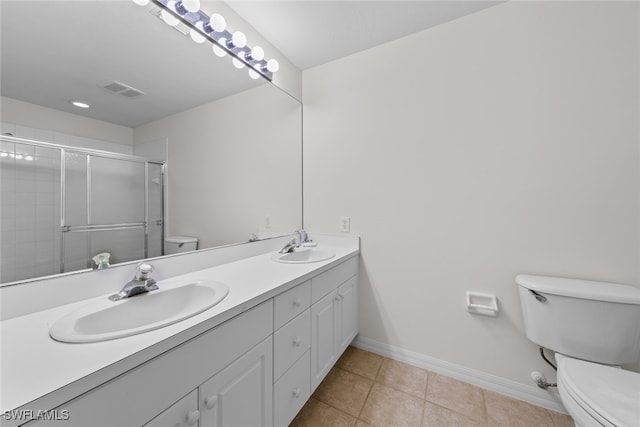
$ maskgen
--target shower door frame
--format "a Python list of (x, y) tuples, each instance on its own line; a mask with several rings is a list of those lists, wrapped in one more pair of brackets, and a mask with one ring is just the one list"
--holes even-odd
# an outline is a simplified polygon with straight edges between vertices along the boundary
[[(160, 246), (161, 256), (165, 253), (164, 240), (166, 232), (166, 194), (166, 161), (155, 160), (133, 155), (52, 143), (33, 139), (21, 138), (2, 134), (2, 139), (12, 143), (36, 146), (59, 150), (60, 156), (60, 273), (65, 273), (65, 235), (69, 232), (86, 232), (87, 238), (87, 248), (91, 249), (91, 231), (102, 231), (144, 228), (144, 258), (148, 258), (149, 248), (149, 164), (160, 165), (160, 187), (161, 220), (161, 224)], [(135, 163), (144, 163), (144, 220), (140, 222), (103, 224), (91, 224), (91, 202), (92, 198), (91, 181), (91, 157), (97, 157), (134, 162)], [(66, 174), (65, 155), (70, 152), (87, 156), (86, 177), (87, 189), (86, 205), (87, 211), (87, 225), (74, 226), (65, 224), (66, 208)], [(90, 253), (87, 254), (87, 268), (93, 268)]]
[[(165, 209), (164, 202), (164, 176), (166, 163), (147, 159), (142, 157), (124, 154), (108, 152), (99, 150), (81, 149), (73, 147), (65, 147), (60, 150), (61, 162), (61, 213), (60, 220), (61, 230), (60, 249), (61, 259), (60, 272), (65, 273), (65, 254), (66, 232), (86, 232), (87, 248), (91, 249), (91, 231), (111, 231), (127, 229), (135, 229), (144, 228), (144, 258), (148, 258), (149, 244), (149, 164), (155, 164), (160, 166), (161, 180), (160, 179), (161, 191), (162, 225), (160, 238), (161, 252), (162, 256), (164, 252), (165, 219), (164, 214)], [(140, 222), (126, 223), (92, 224), (91, 208), (93, 195), (91, 183), (91, 157), (106, 158), (144, 164), (144, 220)], [(86, 155), (86, 173), (87, 193), (86, 197), (87, 225), (81, 226), (66, 225), (66, 178), (65, 155), (70, 152)], [(87, 268), (93, 268), (90, 253), (87, 259)]]

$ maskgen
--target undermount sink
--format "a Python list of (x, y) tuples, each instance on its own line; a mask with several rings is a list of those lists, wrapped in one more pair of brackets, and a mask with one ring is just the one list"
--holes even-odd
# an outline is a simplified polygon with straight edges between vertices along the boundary
[(313, 247), (301, 247), (293, 250), (293, 252), (285, 253), (284, 254), (277, 252), (273, 254), (272, 259), (277, 262), (294, 264), (318, 262), (327, 260), (335, 256), (334, 252), (328, 249)]
[(227, 296), (229, 289), (225, 284), (212, 281), (196, 281), (182, 286), (170, 289), (153, 291), (114, 302), (106, 298), (79, 308), (56, 321), (50, 329), (50, 336), (57, 341), (79, 343), (103, 341), (134, 335), (164, 327), (196, 315), (214, 306)]

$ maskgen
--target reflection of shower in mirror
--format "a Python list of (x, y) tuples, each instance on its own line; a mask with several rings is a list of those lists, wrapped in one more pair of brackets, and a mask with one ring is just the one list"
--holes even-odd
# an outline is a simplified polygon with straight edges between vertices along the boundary
[(132, 155), (100, 150), (80, 148), (2, 135), (0, 151), (7, 156), (0, 156), (2, 175), (2, 201), (1, 206), (3, 246), (0, 256), (0, 282), (4, 283), (88, 268), (107, 268), (110, 264), (163, 255), (164, 225), (163, 192), (163, 163)]

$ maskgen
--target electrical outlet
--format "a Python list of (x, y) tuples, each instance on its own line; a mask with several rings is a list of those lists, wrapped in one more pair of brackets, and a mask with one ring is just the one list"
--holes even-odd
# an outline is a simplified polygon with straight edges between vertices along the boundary
[(341, 232), (345, 233), (349, 233), (350, 231), (350, 217), (344, 216), (340, 218), (340, 220), (339, 227)]
[(263, 224), (265, 229), (270, 229), (272, 226), (271, 221), (271, 217), (268, 215), (266, 215), (263, 220), (264, 221)]

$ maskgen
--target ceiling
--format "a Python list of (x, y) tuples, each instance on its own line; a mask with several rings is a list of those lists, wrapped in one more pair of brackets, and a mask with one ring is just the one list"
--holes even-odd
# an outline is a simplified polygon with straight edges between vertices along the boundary
[[(247, 75), (247, 69), (239, 70), (232, 66), (228, 56), (222, 60), (213, 54), (210, 43), (196, 44), (185, 34), (163, 23), (158, 16), (159, 8), (151, 3), (142, 8), (131, 1), (50, 1), (0, 0), (0, 92), (3, 96), (131, 128), (234, 94), (265, 83), (265, 79), (253, 80)], [(104, 89), (101, 85), (112, 79), (141, 91), (144, 95), (131, 98)], [(91, 105), (91, 109), (79, 109), (70, 104), (74, 99)]]
[(297, 67), (304, 70), (373, 47), (478, 11), (502, 2), (477, 0), (469, 1), (448, 0), (444, 1), (424, 0), (402, 1), (370, 1), (358, 0), (344, 1), (316, 0), (263, 0), (259, 1), (239, 0), (225, 0), (228, 4)]
[[(246, 70), (238, 70), (231, 66), (228, 56), (222, 61), (213, 54), (208, 43), (199, 45), (190, 41), (189, 37), (162, 23), (157, 16), (158, 8), (152, 4), (142, 8), (129, 1), (50, 1), (0, 0), (0, 33), (1, 95), (7, 97), (132, 128), (230, 95), (267, 82), (248, 78)], [(304, 70), (463, 16), (499, 3), (495, 1), (437, 1), (425, 0), (403, 1), (338, 1), (316, 0), (260, 1), (226, 0), (228, 4), (299, 69)], [(129, 98), (110, 92), (99, 86), (108, 80), (116, 80), (141, 91), (145, 95)], [(93, 107), (83, 111), (71, 105), (73, 99), (89, 103)]]

